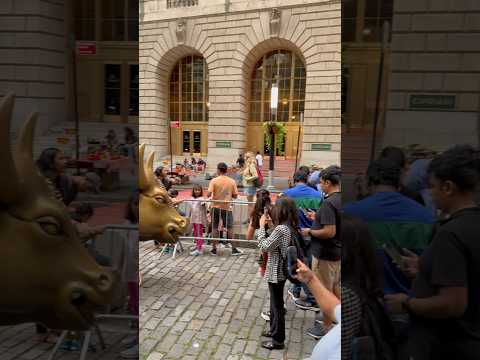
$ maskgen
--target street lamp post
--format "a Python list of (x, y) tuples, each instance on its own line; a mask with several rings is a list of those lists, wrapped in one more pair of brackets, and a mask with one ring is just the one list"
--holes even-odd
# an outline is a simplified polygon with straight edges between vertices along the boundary
[[(270, 149), (269, 170), (269, 174), (268, 189), (270, 190), (274, 189), (273, 180), (273, 176), (275, 157), (275, 135), (274, 131), (273, 126), (269, 126), (270, 145)], [(272, 124), (275, 121), (278, 104), (278, 88), (277, 84), (273, 84), (271, 90), (271, 101), (270, 105), (272, 118), (271, 120)]]

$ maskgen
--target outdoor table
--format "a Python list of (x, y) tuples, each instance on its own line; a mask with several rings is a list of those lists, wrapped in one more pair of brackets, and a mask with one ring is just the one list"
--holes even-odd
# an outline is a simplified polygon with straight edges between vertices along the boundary
[(131, 158), (127, 157), (120, 157), (117, 159), (103, 159), (97, 160), (81, 159), (81, 163), (86, 164), (90, 164), (90, 168), (94, 170), (100, 177), (102, 181), (102, 190), (107, 191), (114, 189), (119, 183), (120, 179), (120, 171), (131, 168), (133, 162)]

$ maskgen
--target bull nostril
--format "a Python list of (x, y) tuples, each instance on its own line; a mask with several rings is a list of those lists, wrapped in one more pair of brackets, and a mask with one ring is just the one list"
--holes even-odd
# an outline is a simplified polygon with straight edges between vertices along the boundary
[(184, 228), (186, 225), (187, 224), (185, 219), (181, 219), (183, 220), (178, 221), (179, 226), (182, 228)]
[(87, 304), (87, 298), (85, 294), (79, 291), (75, 291), (71, 296), (71, 303), (76, 306), (80, 306), (85, 304), (86, 302)]
[(102, 273), (98, 278), (97, 282), (97, 286), (99, 290), (104, 291), (109, 291), (111, 288), (113, 284), (113, 279), (111, 275), (107, 273)]

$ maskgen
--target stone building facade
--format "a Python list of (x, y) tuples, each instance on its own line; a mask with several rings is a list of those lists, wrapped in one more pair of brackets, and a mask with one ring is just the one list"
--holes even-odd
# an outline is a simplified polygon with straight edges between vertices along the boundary
[(441, 0), (437, 1), (419, 0), (403, 0), (394, 2), (394, 6), (389, 104), (383, 143), (403, 146), (418, 144), (440, 151), (456, 143), (465, 143), (478, 144), (479, 139), (480, 81), (480, 1)]
[[(145, 0), (140, 5), (140, 141), (147, 144), (148, 149), (156, 152), (158, 159), (169, 155), (169, 130), (172, 135), (172, 149), (178, 156), (185, 156), (187, 149), (178, 144), (182, 139), (182, 130), (187, 126), (181, 117), (173, 119), (170, 105), (172, 73), (180, 61), (189, 55), (205, 59), (208, 76), (207, 106), (208, 118), (201, 123), (187, 125), (198, 129), (198, 135), (205, 142), (201, 147), (200, 155), (207, 156), (207, 164), (215, 164), (219, 161), (234, 163), (239, 154), (247, 150), (263, 151), (262, 123), (251, 118), (252, 75), (263, 56), (278, 50), (290, 54), (303, 64), (306, 72), (303, 113), (303, 123), (298, 121), (300, 116), (293, 115), (286, 124), (286, 152), (295, 153), (300, 130), (300, 145), (301, 163), (308, 164), (318, 163), (324, 165), (340, 162), (341, 121), (340, 116), (341, 82), (341, 5), (339, 0), (309, 1), (280, 0), (276, 1), (231, 1), (211, 0), (185, 1)], [(178, 121), (180, 129), (170, 129), (170, 121)]]
[(9, 92), (13, 92), (17, 95), (13, 118), (13, 129), (14, 133), (25, 120), (27, 115), (33, 111), (38, 111), (40, 116), (39, 128), (45, 130), (51, 123), (63, 119), (65, 111), (65, 71), (67, 60), (66, 50), (67, 40), (65, 33), (65, 11), (64, 1), (56, 0), (1, 0), (0, 5), (0, 97)]

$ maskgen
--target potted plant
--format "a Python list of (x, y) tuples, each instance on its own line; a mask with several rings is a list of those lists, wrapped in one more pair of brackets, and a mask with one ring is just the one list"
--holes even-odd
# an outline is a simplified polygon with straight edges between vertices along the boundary
[(276, 136), (275, 141), (275, 146), (276, 150), (280, 151), (283, 147), (285, 140), (286, 129), (284, 124), (279, 122), (274, 122), (270, 121), (263, 124), (263, 128), (265, 136), (266, 146), (270, 152), (271, 146), (271, 135)]

